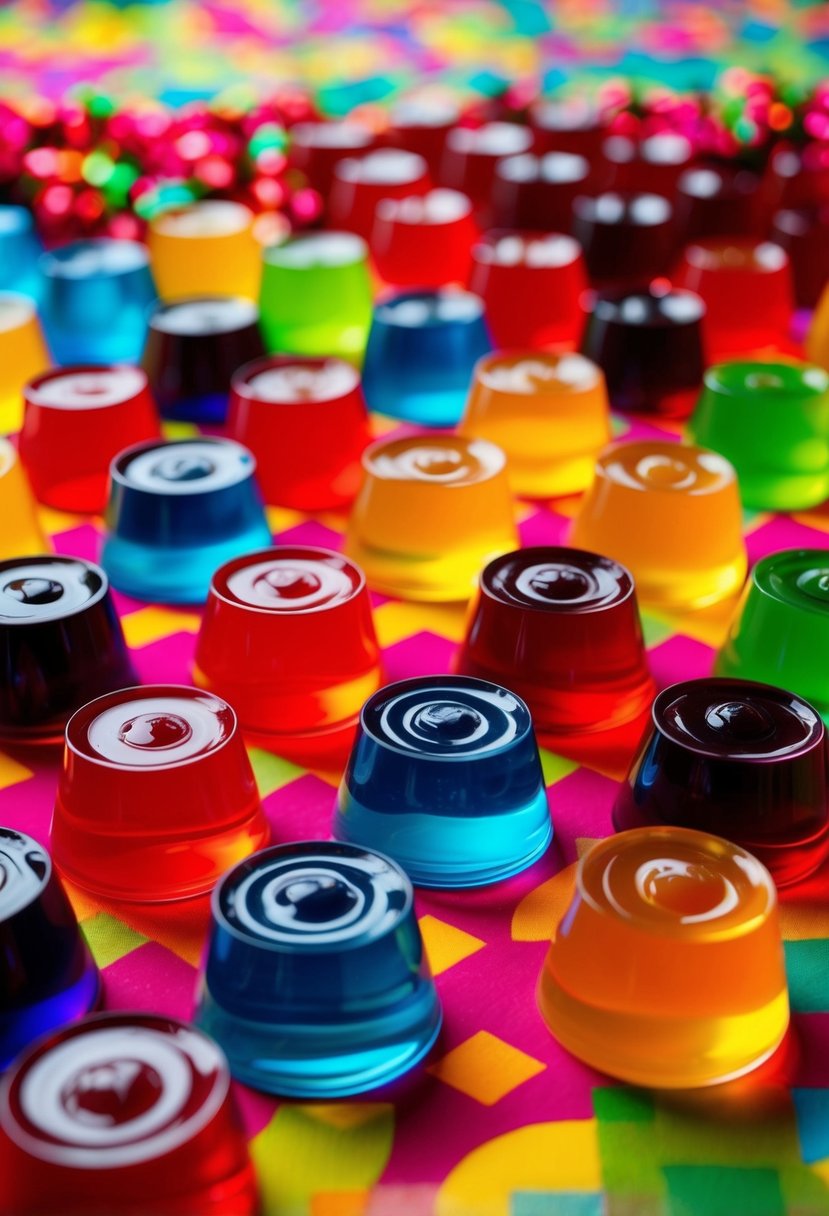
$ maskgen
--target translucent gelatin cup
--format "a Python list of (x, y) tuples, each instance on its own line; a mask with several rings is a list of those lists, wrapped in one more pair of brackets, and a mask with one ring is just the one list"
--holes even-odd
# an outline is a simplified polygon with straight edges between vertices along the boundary
[(0, 685), (0, 738), (6, 742), (51, 743), (61, 742), (67, 718), (85, 702), (104, 693), (136, 682), (136, 677), (103, 569), (92, 563), (63, 556), (35, 556), (6, 559), (0, 563), (0, 647), (3, 675)]
[(829, 284), (824, 288), (816, 306), (806, 338), (805, 346), (808, 357), (814, 362), (829, 371)]
[(501, 449), (484, 440), (440, 435), (378, 441), (363, 453), (365, 478), (350, 515), (345, 551), (361, 566), (372, 589), (406, 599), (433, 601), (467, 600), (474, 590), (480, 569), (493, 557), (516, 547), (517, 538), (505, 458)]
[(647, 666), (633, 580), (629, 572), (614, 560), (577, 549), (550, 546), (526, 548), (495, 559), (484, 569), (457, 664), (460, 671), (505, 685), (527, 700), (539, 737), (579, 734), (614, 728), (636, 719), (648, 708), (655, 689)]
[(160, 298), (165, 301), (200, 296), (241, 296), (255, 301), (258, 297), (261, 272), (262, 250), (254, 235), (254, 215), (247, 206), (227, 199), (207, 199), (178, 210), (162, 212), (149, 223), (148, 244), (153, 274)]
[(50, 370), (30, 380), (24, 388), (25, 414), (18, 448), (38, 500), (59, 510), (84, 513), (102, 512), (107, 502), (109, 469), (112, 459), (124, 448), (141, 441), (160, 437), (159, 423), (145, 373), (140, 368), (124, 365), (99, 366), (87, 365)]
[(214, 890), (212, 927), (196, 1017), (199, 1026), (223, 1045), (235, 1078), (254, 1088), (291, 1097), (329, 1100), (382, 1087), (405, 1075), (424, 1059), (438, 1036), (442, 1016), (415, 915), (411, 883), (402, 870), (386, 857), (350, 844), (312, 841), (275, 846), (258, 854), (229, 872)]
[(744, 165), (712, 162), (688, 169), (679, 178), (675, 205), (677, 225), (683, 244), (703, 238), (744, 237), (755, 235), (762, 224), (761, 180), (758, 174)]
[(389, 129), (386, 136), (390, 146), (407, 149), (424, 157), (434, 180), (439, 170), (448, 134), (460, 116), (459, 108), (452, 101), (417, 97), (404, 97), (391, 108)]
[(519, 697), (496, 684), (463, 676), (434, 676), (404, 680), (383, 688), (367, 701), (361, 713), (360, 731), (340, 788), (334, 829), (336, 837), (392, 855), (417, 885), (445, 888), (473, 887), (499, 881), (527, 868), (544, 853), (553, 835), (544, 782), (529, 709)]
[(3, 203), (0, 207), (0, 261), (4, 267), (3, 282), (5, 288), (13, 292), (18, 292), (36, 301), (42, 297), (43, 286), (38, 263), (42, 248), (41, 240), (35, 228), (34, 217), (29, 207), (17, 204)]
[(75, 914), (52, 866), (50, 856), (31, 836), (0, 826), (0, 1070), (7, 1068), (15, 1056), (43, 1033), (83, 1017), (97, 1003), (100, 985), (98, 973), (77, 923)]
[(0, 434), (16, 432), (20, 427), (23, 415), (23, 387), (31, 378), (45, 371), (51, 362), (45, 343), (33, 300), (24, 295), (9, 291), (0, 291)]
[(397, 199), (384, 198), (377, 204), (370, 244), (377, 271), (385, 283), (399, 288), (438, 288), (450, 283), (465, 283), (469, 270), (471, 249), (476, 233), (470, 200), (459, 192), (446, 189), (434, 189), (423, 195), (411, 195)]
[(232, 1097), (227, 1061), (213, 1040), (187, 1024), (153, 1014), (107, 1013), (89, 1018), (39, 1041), (5, 1078), (0, 1105), (0, 1168), (10, 1209), (17, 1216), (108, 1216), (146, 1216), (150, 1212), (173, 1216), (256, 1216), (260, 1209), (255, 1177), (242, 1124)]
[(375, 307), (363, 368), (363, 383), (367, 404), (371, 410), (427, 426), (449, 427), (456, 424), (461, 416), (476, 360), (492, 349), (485, 320), (483, 301), (473, 294), (457, 290), (442, 289), (437, 291), (412, 291), (393, 294), (383, 298)]
[(816, 710), (791, 692), (745, 679), (695, 679), (668, 687), (654, 701), (651, 723), (613, 807), (613, 822), (617, 830), (648, 825), (688, 827), (717, 834), (744, 847), (765, 864), (779, 886), (795, 882), (815, 871), (829, 852), (829, 798), (825, 728)]
[(109, 532), (103, 546), (102, 563), (116, 588), (141, 600), (192, 604), (206, 599), (212, 574), (219, 565), (241, 553), (270, 544), (271, 536), (255, 476), (256, 462), (249, 450), (232, 440), (203, 438), (143, 443), (125, 450), (111, 463), (110, 496), (106, 516)]
[(40, 554), (49, 552), (50, 544), (41, 526), (32, 490), (16, 449), (7, 439), (0, 437), (0, 518), (3, 522), (0, 532), (0, 558), (13, 557), (22, 554)]
[(573, 199), (588, 188), (590, 165), (584, 157), (570, 153), (553, 152), (538, 156), (528, 153), (506, 158), (496, 166), (492, 200), (493, 222), (497, 227), (552, 232), (570, 232), (573, 220)]
[(508, 122), (489, 122), (477, 127), (455, 127), (448, 132), (439, 174), (440, 184), (462, 191), (472, 199), (481, 224), (487, 224), (491, 218), (492, 193), (497, 165), (506, 157), (530, 151), (533, 144), (533, 135), (527, 127)]
[(515, 493), (525, 497), (545, 499), (583, 491), (592, 480), (596, 455), (611, 439), (609, 409), (603, 374), (597, 366), (579, 354), (555, 354), (541, 350), (487, 355), (477, 363), (466, 409), (458, 429), (460, 434), (488, 439), (502, 448), (508, 459), (508, 477)]
[(228, 698), (235, 707), (247, 737), (274, 749), (310, 757), (342, 752), (343, 762), (351, 744), (363, 701), (378, 688), (381, 678), (379, 649), (374, 630), (369, 598), (362, 571), (337, 552), (309, 547), (285, 546), (246, 554), (216, 571), (195, 650), (195, 682)]
[(656, 441), (613, 444), (598, 457), (595, 479), (584, 497), (570, 535), (572, 544), (605, 554), (624, 564), (632, 572), (640, 599), (649, 606), (669, 610), (697, 609), (735, 594), (741, 587), (748, 568), (735, 470), (724, 457), (697, 446)]
[(105, 898), (150, 903), (187, 898), (208, 892), (225, 869), (267, 842), (269, 835), (253, 772), (239, 732), (235, 711), (216, 695), (185, 686), (149, 685), (123, 689), (88, 703), (70, 719), (51, 829), (54, 860), (63, 874), (73, 882)]
[(752, 855), (722, 839), (685, 828), (646, 828), (623, 832), (594, 846), (579, 862), (575, 894), (556, 931), (542, 971), (538, 991), (539, 1008), (548, 1027), (562, 1045), (587, 1064), (627, 1082), (653, 1088), (692, 1088), (728, 1080), (753, 1070), (774, 1052), (788, 1029), (789, 1009), (775, 888), (767, 869)]
[(308, 179), (311, 186), (325, 198), (329, 195), (335, 166), (343, 158), (367, 153), (376, 144), (376, 137), (369, 127), (357, 121), (326, 121), (302, 122), (291, 126), (290, 156), (294, 164)]
[(594, 196), (583, 194), (574, 200), (572, 232), (582, 247), (591, 284), (597, 288), (632, 289), (646, 285), (653, 277), (668, 273), (673, 255), (675, 239), (673, 210), (669, 201), (658, 194), (609, 192)]
[(349, 363), (335, 358), (301, 358), (294, 356), (271, 356), (240, 367), (233, 377), (228, 420), (229, 432), (252, 451), (257, 461), (257, 476), (266, 502), (302, 510), (317, 510), (340, 507), (353, 499), (361, 481), (361, 455), (370, 438), (369, 423), (358, 371)]
[(250, 299), (231, 296), (206, 295), (178, 300), (158, 306), (151, 315), (143, 363), (161, 414), (165, 419), (201, 423), (223, 423), (226, 418), (232, 376), (240, 366), (265, 354), (259, 327), (257, 307)]
[(818, 303), (824, 287), (829, 280), (829, 198), (823, 204), (807, 207), (783, 209), (775, 213), (772, 221), (771, 236), (774, 242), (785, 248), (790, 260), (796, 305), (800, 308), (814, 309)]
[(771, 511), (805, 510), (822, 502), (829, 496), (829, 373), (816, 366), (798, 362), (733, 361), (712, 366), (705, 373), (703, 390), (687, 429), (694, 441), (724, 455), (735, 466), (742, 503), (749, 508)]
[(829, 553), (822, 549), (794, 549), (781, 551), (761, 559), (754, 565), (732, 620), (726, 640), (717, 657), (715, 671), (719, 675), (762, 681), (789, 689), (810, 702), (829, 725), (829, 682), (826, 677), (829, 654)]
[(394, 148), (380, 148), (360, 156), (341, 159), (334, 165), (329, 200), (329, 218), (331, 228), (354, 232), (366, 240), (370, 239), (374, 225), (376, 208), (380, 200), (388, 198), (400, 199), (410, 195), (425, 194), (431, 186), (426, 160), (414, 153)]

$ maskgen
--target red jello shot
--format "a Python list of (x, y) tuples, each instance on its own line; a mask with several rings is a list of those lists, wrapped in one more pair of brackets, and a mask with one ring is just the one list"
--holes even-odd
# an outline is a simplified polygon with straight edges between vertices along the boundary
[(126, 365), (82, 366), (57, 367), (34, 378), (24, 388), (25, 414), (19, 441), (19, 453), (38, 501), (60, 510), (81, 513), (102, 512), (106, 505), (110, 461), (121, 451), (132, 444), (160, 437), (159, 422), (146, 374), (140, 368)]
[(699, 239), (722, 237), (751, 237), (758, 234), (762, 221), (761, 180), (756, 172), (740, 164), (730, 164), (726, 162), (699, 165), (688, 169), (680, 176), (677, 186), (675, 205), (677, 232), (682, 245)]
[(572, 232), (582, 247), (591, 284), (600, 290), (643, 286), (651, 280), (668, 273), (674, 254), (674, 226), (672, 206), (668, 200), (658, 194), (607, 192), (594, 197), (582, 195), (574, 199)]
[(361, 481), (361, 453), (370, 440), (369, 422), (358, 373), (352, 365), (338, 358), (283, 356), (265, 357), (242, 366), (232, 379), (228, 419), (229, 432), (256, 455), (257, 478), (266, 503), (310, 511), (340, 507), (353, 499)]
[(531, 151), (533, 141), (532, 132), (526, 127), (506, 122), (491, 122), (478, 127), (455, 127), (448, 133), (439, 176), (440, 184), (459, 190), (471, 198), (479, 220), (487, 224), (491, 222), (491, 205), (496, 166), (504, 158)]
[(530, 109), (530, 125), (534, 134), (536, 151), (540, 153), (559, 151), (573, 153), (583, 156), (593, 163), (598, 159), (602, 143), (606, 134), (606, 125), (598, 107), (582, 96), (555, 100), (543, 100), (535, 103)]
[(829, 279), (829, 201), (821, 206), (793, 209), (782, 209), (775, 214), (772, 221), (771, 234), (772, 240), (786, 250), (790, 259), (796, 305), (801, 308), (815, 308)]
[(290, 158), (294, 165), (304, 173), (310, 184), (326, 198), (331, 188), (334, 167), (342, 158), (365, 154), (376, 144), (376, 136), (366, 125), (353, 121), (320, 121), (298, 123), (291, 128)]
[(564, 547), (530, 547), (497, 558), (486, 566), (481, 576), (479, 596), (472, 609), (458, 663), (458, 671), (498, 683), (519, 694), (529, 705), (537, 734), (542, 740), (615, 728), (638, 718), (648, 707), (656, 690), (647, 666), (633, 579), (628, 570), (614, 560), (583, 550)]
[(63, 769), (59, 781), (51, 831), (52, 852), (57, 867), (71, 882), (107, 899), (152, 903), (181, 899), (207, 893), (227, 868), (264, 845), (270, 837), (253, 772), (240, 734), (234, 710), (217, 696), (188, 686), (150, 685), (119, 690), (85, 704), (67, 723)]
[(536, 349), (546, 347), (574, 348), (580, 338), (585, 318), (584, 302), (587, 280), (581, 249), (573, 238), (562, 234), (493, 230), (487, 233), (473, 246), (469, 288), (484, 300), (486, 316), (495, 346), (502, 349)]
[(223, 565), (215, 573), (196, 647), (194, 682), (229, 699), (238, 712), (241, 727), (249, 741), (300, 761), (345, 759), (355, 733), (362, 704), (381, 684), (380, 657), (364, 575), (350, 560), (330, 550), (300, 546), (283, 546), (249, 554)]
[(538, 156), (529, 153), (507, 158), (496, 166), (492, 200), (492, 222), (499, 227), (555, 232), (569, 232), (571, 228), (573, 200), (588, 189), (591, 164), (583, 157), (572, 153), (556, 152)]
[(413, 97), (401, 101), (392, 108), (390, 126), (386, 134), (386, 141), (389, 145), (416, 153), (426, 159), (432, 178), (437, 180), (448, 133), (456, 124), (460, 116), (457, 106), (449, 101)]
[(426, 161), (416, 154), (401, 149), (381, 148), (360, 157), (351, 157), (338, 161), (333, 169), (332, 184), (329, 199), (329, 219), (331, 228), (354, 232), (369, 241), (373, 229), (377, 204), (381, 199), (406, 197), (410, 195), (424, 194), (430, 189), (431, 183)]
[(472, 205), (468, 197), (457, 191), (439, 188), (420, 196), (410, 196), (400, 199), (384, 198), (377, 204), (370, 246), (377, 271), (386, 284), (395, 287), (437, 288), (453, 282), (465, 283), (469, 272), (471, 249), (478, 232), (472, 216)]
[(794, 304), (793, 285), (789, 257), (779, 245), (764, 241), (717, 239), (696, 242), (686, 247), (674, 278), (676, 285), (692, 290), (702, 298), (706, 306), (703, 331), (709, 363), (734, 354), (750, 352), (768, 346), (786, 349)]
[(257, 1185), (241, 1120), (234, 1104), (227, 1060), (215, 1042), (196, 1028), (168, 1017), (136, 1013), (105, 1013), (85, 1019), (40, 1040), (15, 1063), (0, 1090), (0, 1210), (6, 1216), (147, 1216), (255, 1216), (260, 1211)]
[(659, 194), (673, 201), (679, 177), (691, 164), (694, 158), (694, 147), (685, 136), (674, 132), (662, 132), (638, 141), (619, 135), (611, 135), (603, 142), (601, 151), (607, 186), (612, 191)]

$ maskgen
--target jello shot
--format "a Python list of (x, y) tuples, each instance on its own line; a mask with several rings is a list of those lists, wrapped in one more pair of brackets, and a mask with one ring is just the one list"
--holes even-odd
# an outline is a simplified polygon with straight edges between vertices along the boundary
[(492, 194), (497, 164), (507, 157), (528, 152), (532, 149), (533, 137), (529, 129), (516, 123), (490, 122), (477, 127), (455, 127), (448, 132), (439, 177), (440, 184), (463, 192), (472, 199), (478, 217), (483, 224), (491, 220)]
[(7, 439), (0, 437), (0, 518), (4, 522), (0, 534), (0, 558), (11, 557), (22, 554), (41, 554), (49, 551), (50, 545), (39, 521), (35, 499), (17, 450)]
[(669, 201), (658, 194), (605, 192), (597, 196), (581, 195), (574, 200), (572, 232), (582, 247), (591, 285), (600, 289), (630, 289), (644, 287), (652, 278), (667, 274), (673, 257), (675, 239), (673, 210)]
[(563, 152), (551, 152), (538, 157), (530, 152), (507, 158), (496, 165), (492, 197), (493, 224), (504, 228), (567, 233), (571, 230), (573, 219), (573, 202), (576, 196), (589, 189), (590, 164), (583, 156)]
[(370, 588), (405, 599), (429, 601), (458, 601), (468, 599), (475, 588), (479, 571), (492, 557), (515, 548), (517, 537), (504, 453), (491, 442), (457, 436), (435, 435), (378, 441), (363, 453), (364, 481), (353, 507), (346, 537), (346, 551), (365, 572)]
[(469, 272), (472, 245), (476, 236), (471, 200), (456, 190), (434, 189), (422, 195), (410, 195), (403, 198), (383, 198), (377, 204), (370, 243), (374, 262), (380, 277), (389, 286), (403, 288), (438, 288), (451, 283), (465, 283)]
[(23, 387), (33, 377), (45, 371), (51, 363), (42, 332), (34, 301), (25, 295), (9, 291), (0, 291), (0, 435), (19, 431), (23, 415)]
[(349, 157), (338, 161), (333, 168), (331, 189), (328, 202), (330, 228), (357, 233), (365, 240), (370, 240), (374, 224), (376, 208), (381, 199), (400, 199), (411, 195), (426, 194), (431, 184), (426, 160), (414, 153), (395, 148), (381, 148), (357, 157)]
[(261, 274), (262, 250), (254, 235), (254, 216), (250, 209), (241, 203), (225, 199), (206, 199), (181, 209), (163, 212), (149, 223), (148, 244), (153, 275), (160, 298), (165, 301), (202, 296), (238, 296), (257, 301)]

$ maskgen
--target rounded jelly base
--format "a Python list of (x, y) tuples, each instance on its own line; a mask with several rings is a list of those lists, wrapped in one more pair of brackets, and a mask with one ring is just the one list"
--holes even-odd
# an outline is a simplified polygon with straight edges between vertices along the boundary
[(346, 1097), (384, 1087), (406, 1075), (426, 1057), (439, 1035), (442, 1015), (433, 986), (429, 980), (405, 1004), (405, 1008), (358, 1022), (346, 1019), (328, 1024), (316, 1024), (306, 1021), (293, 1024), (262, 1024), (229, 1013), (216, 1003), (209, 992), (204, 992), (194, 1021), (217, 1041), (228, 1056), (233, 1077), (255, 1089), (285, 1097), (326, 1099)]
[(743, 505), (751, 510), (781, 512), (804, 511), (823, 503), (829, 495), (829, 468), (819, 472), (753, 474), (749, 471), (738, 470), (740, 495)]
[(191, 548), (143, 545), (111, 535), (104, 544), (101, 563), (116, 589), (135, 598), (155, 602), (193, 604), (203, 602), (207, 596), (212, 576), (217, 568), (233, 558), (245, 553), (268, 547), (273, 543), (270, 532), (263, 521), (262, 525), (217, 543)]
[(545, 853), (553, 834), (546, 796), (543, 792), (529, 804), (503, 813), (468, 817), (422, 813), (386, 813), (369, 809), (348, 797), (345, 810), (337, 813), (333, 830), (336, 838), (367, 847), (389, 855), (403, 867), (415, 885), (440, 889), (458, 889), (482, 886), (502, 881), (528, 868)]
[(786, 989), (764, 1007), (747, 1013), (711, 1017), (693, 1016), (684, 1017), (623, 1013), (590, 1004), (568, 993), (554, 980), (546, 964), (538, 987), (538, 1004), (545, 1024), (561, 1045), (584, 1063), (628, 1083), (653, 1088), (697, 1088), (724, 1082), (752, 1071), (772, 1055), (782, 1041), (789, 1023), (789, 1007)]
[(0, 1015), (0, 1071), (4, 1070), (20, 1051), (46, 1032), (57, 1029), (86, 1015), (96, 1006), (100, 993), (100, 978), (92, 959), (88, 956), (82, 973), (79, 978), (56, 994), (16, 1009), (4, 1010)]

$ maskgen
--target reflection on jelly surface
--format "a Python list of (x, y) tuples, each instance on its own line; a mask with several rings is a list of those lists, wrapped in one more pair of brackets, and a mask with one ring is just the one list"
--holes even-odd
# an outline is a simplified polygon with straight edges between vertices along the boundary
[(411, 1070), (427, 1054), (439, 1031), (441, 1014), (415, 918), (411, 885), (403, 872), (387, 858), (344, 843), (306, 842), (274, 847), (255, 855), (227, 874), (213, 895), (213, 925), (197, 1018), (200, 1025), (217, 1039), (228, 1053), (234, 1076), (259, 1089), (296, 1096), (343, 1096), (382, 1086)]
[(653, 682), (648, 671), (632, 578), (625, 568), (609, 558), (577, 549), (550, 546), (526, 548), (494, 560), (482, 572), (480, 593), (470, 618), (459, 658), (459, 670), (497, 681), (525, 697), (541, 737), (604, 730), (629, 722), (643, 713), (653, 694)]
[(669, 271), (675, 241), (672, 205), (658, 194), (644, 193), (622, 194), (613, 192), (591, 197), (583, 193), (574, 200), (572, 232), (582, 246), (592, 286), (600, 287), (638, 287)]
[(181, 694), (174, 696), (157, 696), (133, 701), (121, 700), (92, 719), (79, 743), (92, 757), (98, 756), (113, 763), (130, 767), (148, 767), (180, 763), (202, 755), (221, 745), (229, 738), (235, 724), (233, 711), (223, 702), (205, 695), (182, 698)]
[(55, 557), (6, 562), (0, 568), (0, 622), (16, 621), (33, 623), (56, 620), (71, 615), (100, 600), (106, 593), (106, 582), (101, 571), (96, 567), (76, 559)]
[(829, 690), (825, 675), (829, 644), (829, 555), (824, 549), (794, 549), (781, 551), (760, 559), (753, 568), (716, 663), (716, 674), (769, 682), (794, 691), (812, 703), (829, 723)]
[(611, 437), (607, 397), (602, 373), (592, 362), (577, 354), (558, 355), (542, 351), (517, 354), (493, 354), (477, 363), (466, 411), (459, 427), (461, 434), (481, 436), (499, 445), (508, 456), (508, 474), (515, 493), (540, 498), (575, 493), (585, 488), (592, 479), (595, 457)]
[(598, 457), (595, 480), (585, 495), (571, 532), (571, 543), (616, 558), (631, 570), (643, 603), (675, 608), (701, 607), (734, 594), (742, 585), (747, 565), (742, 533), (741, 512), (735, 470), (722, 456), (693, 445), (656, 441), (614, 444)]
[(412, 195), (399, 199), (382, 198), (376, 206), (371, 241), (372, 252), (379, 275), (387, 284), (403, 287), (438, 287), (453, 282), (465, 282), (469, 266), (470, 250), (476, 233), (470, 200), (455, 190), (437, 189), (422, 195)]
[(199, 1031), (173, 1020), (153, 1015), (105, 1014), (87, 1020), (39, 1044), (11, 1073), (0, 1123), (6, 1141), (0, 1149), (10, 1170), (15, 1210), (23, 1216), (47, 1211), (109, 1213), (116, 1207), (129, 1214), (162, 1209), (177, 1216), (231, 1211), (250, 1216), (257, 1210), (255, 1182), (231, 1100), (227, 1064), (219, 1048)]
[(258, 314), (256, 306), (249, 301), (235, 297), (224, 298), (218, 296), (196, 299), (190, 299), (166, 305), (154, 311), (152, 322), (154, 328), (166, 334), (183, 336), (216, 335), (232, 332), (255, 324)]
[(345, 549), (365, 571), (370, 586), (406, 598), (434, 600), (466, 599), (472, 592), (482, 565), (497, 553), (512, 549), (517, 541), (503, 451), (484, 440), (436, 434), (376, 442), (363, 455), (365, 478), (351, 514)]
[(417, 884), (440, 887), (465, 887), (498, 881), (528, 867), (544, 852), (552, 835), (541, 766), (527, 706), (512, 693), (496, 685), (462, 676), (434, 677), (406, 680), (386, 687), (367, 701), (361, 716), (361, 729), (340, 789), (335, 835), (392, 854)]
[(332, 359), (324, 361), (321, 365), (310, 363), (287, 363), (277, 367), (270, 367), (258, 372), (246, 381), (248, 389), (262, 400), (283, 403), (298, 403), (327, 400), (349, 392), (359, 384), (359, 376), (355, 369), (344, 362)]
[(223, 593), (239, 604), (262, 608), (274, 612), (303, 612), (313, 609), (332, 607), (353, 597), (363, 584), (357, 569), (344, 560), (330, 559), (326, 561), (312, 555), (304, 556), (300, 554), (286, 557), (272, 557), (259, 563), (248, 564), (228, 574), (226, 579), (218, 578), (215, 586)]
[(254, 462), (249, 451), (230, 441), (194, 440), (155, 445), (125, 456), (117, 461), (116, 468), (126, 484), (137, 489), (163, 494), (178, 495), (195, 495), (223, 489), (249, 477), (253, 473)]
[(549, 1028), (566, 1048), (591, 1065), (634, 1084), (673, 1088), (707, 1085), (739, 1075), (757, 1066), (775, 1050), (787, 1029), (789, 1013), (774, 884), (766, 869), (752, 855), (722, 839), (682, 828), (644, 828), (622, 833), (594, 846), (579, 864), (575, 895), (556, 932), (541, 974), (538, 1005)]
[(798, 881), (816, 869), (829, 851), (829, 818), (823, 722), (809, 704), (783, 689), (739, 679), (700, 679), (677, 684), (660, 693), (653, 705), (653, 727), (644, 740), (626, 781), (617, 794), (612, 817), (617, 830), (648, 824), (667, 824), (711, 831), (748, 849), (768, 867), (778, 885)]
[(35, 840), (21, 833), (0, 826), (0, 1069), (5, 1068), (18, 1052), (43, 1033), (85, 1015), (98, 999), (99, 985), (98, 972), (85, 945), (73, 911), (53, 869), (49, 855)]
[(68, 410), (86, 410), (116, 405), (140, 392), (146, 386), (146, 377), (138, 368), (123, 366), (121, 367), (67, 369), (41, 378), (36, 388), (28, 392), (38, 404)]

